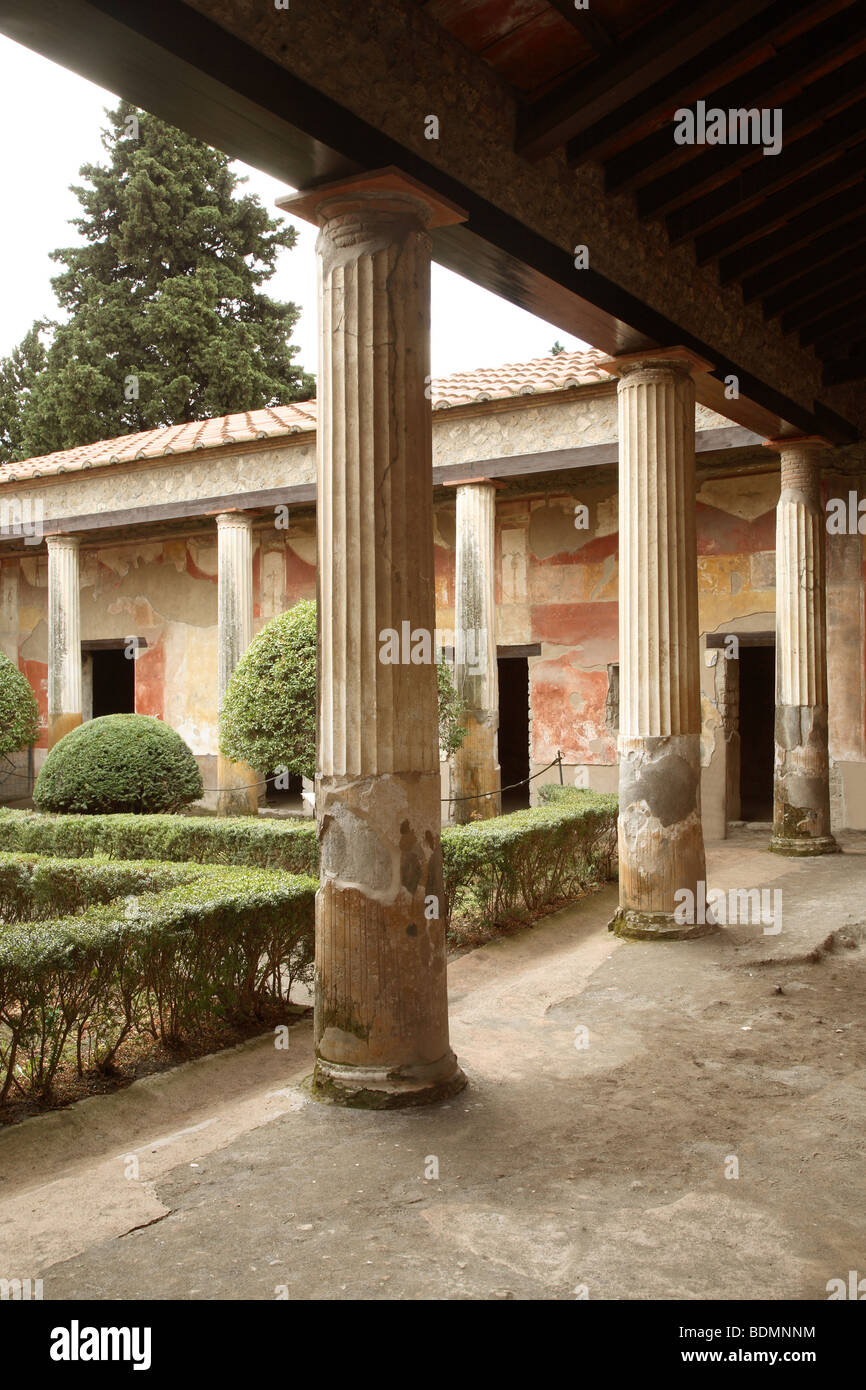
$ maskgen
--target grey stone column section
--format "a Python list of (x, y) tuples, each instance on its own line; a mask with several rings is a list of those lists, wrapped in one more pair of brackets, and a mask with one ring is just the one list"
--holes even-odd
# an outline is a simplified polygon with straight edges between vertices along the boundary
[[(429, 398), (430, 225), (463, 220), (463, 215), (396, 170), (384, 170), (279, 201), (280, 208), (318, 222), (321, 327), (318, 391), (317, 474), (319, 693), (317, 812), (320, 847), (320, 885), (316, 902), (315, 1068), (312, 1094), (342, 1104), (376, 1109), (421, 1104), (455, 1093), (466, 1083), (449, 1044), (441, 848), (432, 504), (432, 422)], [(407, 660), (408, 635), (427, 638), (427, 660)], [(384, 661), (387, 635), (398, 633), (402, 656)]]
[(455, 822), (462, 823), (498, 816), (501, 809), (498, 740), (499, 705), (495, 619), (495, 485), (487, 480), (460, 483), (456, 490), (455, 687), (467, 706), (462, 719), (466, 733), (462, 746), (452, 757), (452, 796), (456, 798), (453, 808)]
[(82, 673), (80, 623), (80, 586), (79, 557), (80, 537), (65, 535), (47, 536), (48, 562), (48, 688), (49, 746), (53, 746), (68, 732), (82, 723)]
[(767, 441), (781, 456), (781, 489), (777, 512), (776, 545), (776, 690), (773, 836), (769, 847), (775, 852), (792, 855), (815, 855), (839, 850), (830, 830), (826, 624), (826, 520), (820, 493), (820, 460), (827, 441), (813, 436)]
[[(644, 940), (701, 936), (714, 927), (693, 919), (700, 915), (698, 884), (706, 879), (700, 804), (700, 681), (698, 623), (694, 433), (695, 390), (692, 373), (710, 365), (680, 347), (609, 359), (607, 367), (618, 374), (619, 438), (619, 603), (620, 694), (618, 851), (619, 855), (619, 908), (610, 928), (620, 935)], [(676, 911), (689, 903), (682, 891), (692, 894), (693, 922), (677, 920)]]
[[(252, 517), (239, 512), (228, 512), (217, 515), (218, 541), (218, 708), (221, 712), (226, 691), (234, 670), (250, 643), (253, 629)], [(217, 807), (220, 814), (251, 814), (257, 811), (257, 775), (246, 764), (233, 762), (219, 754), (217, 772), (219, 789)]]

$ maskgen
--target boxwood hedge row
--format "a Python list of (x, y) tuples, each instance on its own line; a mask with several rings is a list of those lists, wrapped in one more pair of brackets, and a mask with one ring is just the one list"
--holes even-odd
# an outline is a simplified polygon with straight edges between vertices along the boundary
[[(259, 1016), (264, 1004), (288, 1000), (293, 981), (312, 976), (315, 879), (269, 870), (231, 866), (128, 862), (41, 860), (31, 855), (0, 854), (0, 885), (5, 923), (0, 926), (0, 1104), (13, 1094), (49, 1095), (60, 1064), (74, 1060), (80, 1074), (87, 1066), (110, 1070), (119, 1048), (132, 1035), (145, 1033), (171, 1046), (219, 1022)], [(49, 904), (62, 915), (38, 916)]]
[(452, 929), (488, 927), (496, 923), (531, 918), (582, 893), (611, 877), (616, 853), (617, 797), (569, 787), (542, 787), (543, 805), (488, 820), (442, 829), (442, 845), (447, 918)]
[(100, 815), (48, 814), (4, 808), (0, 809), (0, 850), (33, 852), (77, 858), (99, 854), (126, 860), (143, 858), (163, 861), (242, 865), (316, 875), (318, 869), (315, 823), (305, 820), (260, 820), (250, 817), (216, 818), (167, 814), (110, 814)]

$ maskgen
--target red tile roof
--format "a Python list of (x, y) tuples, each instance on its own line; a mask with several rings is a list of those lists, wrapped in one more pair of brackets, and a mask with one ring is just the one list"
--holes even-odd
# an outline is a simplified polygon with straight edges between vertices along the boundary
[[(46, 476), (75, 472), (127, 462), (175, 456), (225, 445), (243, 445), (260, 439), (279, 438), (316, 429), (316, 399), (155, 429), (0, 466), (0, 483), (26, 481)], [(552, 392), (586, 384), (613, 380), (600, 365), (607, 354), (591, 350), (541, 357), (528, 362), (455, 374), (431, 381), (433, 410), (524, 395)]]

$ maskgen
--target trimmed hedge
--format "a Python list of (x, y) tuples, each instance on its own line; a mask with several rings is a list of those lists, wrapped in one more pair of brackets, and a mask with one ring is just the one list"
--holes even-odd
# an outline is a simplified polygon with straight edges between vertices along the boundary
[(542, 789), (547, 805), (457, 827), (442, 828), (443, 862), (447, 920), (452, 928), (489, 927), (497, 923), (534, 917), (610, 878), (616, 851), (617, 796), (557, 786)]
[[(6, 912), (20, 920), (0, 926), (0, 1104), (13, 1089), (20, 1094), (48, 1095), (60, 1064), (75, 1059), (79, 1073), (91, 1065), (107, 1071), (129, 1035), (145, 1033), (171, 1046), (221, 1021), (259, 1016), (265, 1003), (287, 1002), (293, 981), (312, 976), (315, 880), (261, 869), (206, 865), (47, 861), (23, 855), (4, 855), (0, 861), (0, 880)], [(51, 920), (29, 920), (53, 889), (65, 915)], [(103, 899), (84, 907), (86, 896)]]
[(155, 717), (133, 714), (113, 714), (92, 719), (69, 732), (49, 751), (35, 784), (32, 798), (41, 811), (95, 814), (104, 813), (154, 813), (175, 811), (203, 797), (202, 777), (191, 750), (177, 732)]
[(123, 860), (193, 861), (199, 864), (229, 864), (284, 870), (293, 873), (318, 874), (318, 857), (315, 823), (304, 821), (257, 820), (249, 817), (213, 818), (166, 815), (50, 815), (0, 807), (0, 850), (29, 852), (75, 858), (100, 854)]

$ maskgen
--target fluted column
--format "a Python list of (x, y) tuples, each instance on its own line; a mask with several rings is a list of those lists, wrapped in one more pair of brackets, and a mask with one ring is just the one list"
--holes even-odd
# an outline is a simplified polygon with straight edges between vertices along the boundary
[(344, 1104), (378, 1108), (425, 1103), (453, 1093), (466, 1083), (449, 1045), (441, 845), (433, 552), (431, 407), (424, 390), (429, 377), (431, 223), (463, 219), (396, 171), (382, 171), (278, 202), (284, 209), (319, 222), (320, 328), (317, 465), (319, 680), (317, 806), (321, 881), (316, 902), (315, 1095)]
[(694, 428), (695, 392), (692, 373), (709, 366), (686, 350), (675, 348), (611, 359), (607, 365), (618, 374), (619, 456), (619, 602), (620, 698), (619, 769), (619, 909), (610, 927), (620, 935), (642, 938), (678, 938), (704, 934), (710, 927), (677, 921), (673, 913), (686, 900), (676, 895), (687, 889), (697, 906), (698, 884), (706, 878), (700, 807), (700, 687), (698, 626)]
[(82, 723), (82, 671), (80, 625), (80, 609), (79, 536), (55, 535), (47, 537), (48, 561), (48, 688), (49, 746), (53, 746), (68, 732)]
[(826, 442), (818, 438), (802, 437), (768, 441), (781, 455), (781, 489), (777, 512), (776, 545), (776, 688), (773, 837), (769, 848), (780, 853), (798, 855), (834, 852), (839, 848), (830, 832), (825, 557), (826, 522), (820, 494), (820, 458)]
[(495, 485), (487, 480), (460, 483), (456, 490), (455, 687), (466, 704), (462, 722), (466, 731), (462, 747), (453, 755), (452, 795), (456, 798), (453, 817), (459, 823), (494, 817), (501, 812), (500, 771), (498, 756), (498, 688), (494, 580), (495, 550)]
[[(217, 515), (218, 541), (218, 706), (220, 713), (228, 685), (235, 668), (252, 640), (253, 618), (252, 546), (252, 518), (238, 511)], [(217, 769), (219, 814), (256, 814), (258, 803), (257, 774), (244, 763), (235, 763), (219, 754)]]

